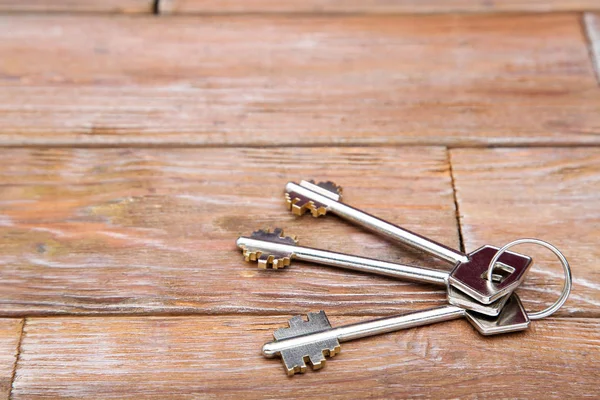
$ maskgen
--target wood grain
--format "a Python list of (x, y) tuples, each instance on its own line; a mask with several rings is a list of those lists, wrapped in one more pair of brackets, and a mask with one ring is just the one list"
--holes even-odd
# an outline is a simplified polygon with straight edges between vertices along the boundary
[(597, 76), (599, 84), (600, 82), (600, 14), (594, 13), (586, 13), (584, 16), (584, 21), (585, 27), (588, 37), (590, 49), (590, 56), (595, 69)]
[(153, 13), (153, 0), (84, 0), (86, 1), (77, 0), (0, 0), (0, 12), (64, 12), (73, 13), (88, 12), (95, 13), (99, 12), (104, 13)]
[(0, 319), (0, 399), (8, 399), (10, 394), (12, 380), (15, 369), (15, 365), (23, 326), (23, 320), (19, 319)]
[(389, 279), (298, 263), (283, 271), (259, 271), (255, 264), (245, 263), (235, 244), (236, 238), (260, 228), (281, 227), (299, 236), (300, 244), (373, 257), (451, 269), (448, 265), (411, 252), (330, 216), (315, 221), (310, 215), (298, 219), (286, 210), (283, 193), (286, 182), (308, 178), (333, 180), (346, 188), (346, 199), (350, 203), (456, 248), (459, 242), (446, 149), (442, 148), (298, 148), (290, 149), (170, 149), (105, 150), (59, 149), (5, 150), (0, 175), (0, 274), (0, 315), (78, 313), (242, 313), (259, 314), (299, 312), (322, 308), (333, 314), (395, 313), (444, 303), (443, 288), (405, 283)]
[(160, 0), (159, 5), (160, 12), (165, 14), (180, 13), (222, 13), (226, 12), (245, 13), (272, 12), (297, 13), (441, 13), (476, 12), (492, 13), (497, 12), (540, 12), (563, 11), (584, 11), (600, 9), (600, 4), (595, 0), (504, 0), (500, 1), (468, 0), (380, 0), (371, 1), (351, 0), (289, 0), (285, 1), (267, 0), (232, 0), (224, 1), (202, 0)]
[[(29, 319), (26, 325), (21, 354), (13, 391), (13, 399), (72, 398), (135, 399), (142, 397), (155, 399), (172, 398), (290, 398), (313, 397), (315, 393), (327, 398), (403, 398), (412, 397), (451, 398), (532, 398), (599, 397), (598, 381), (600, 368), (600, 324), (598, 319), (549, 319), (535, 322), (528, 332), (485, 338), (481, 336), (465, 321), (452, 321), (342, 344), (342, 352), (328, 362), (324, 369), (288, 379), (279, 360), (264, 359), (259, 352), (262, 344), (270, 339), (274, 329), (284, 326), (287, 316), (234, 316), (121, 318), (63, 318)], [(331, 324), (339, 325), (365, 318), (334, 317)]]
[(239, 145), (424, 144), (461, 146), (600, 143), (600, 91), (594, 76), (579, 15), (572, 14), (506, 16), (480, 15), (466, 16), (353, 16), (330, 18), (312, 16), (222, 16), (163, 18), (136, 16), (9, 15), (0, 18), (0, 146), (137, 145)]
[(70, 13), (87, 12), (120, 13), (153, 13), (154, 0), (55, 0), (0, 0), (0, 12), (66, 12)]
[[(600, 270), (597, 264), (600, 254), (597, 244), (600, 228), (600, 149), (573, 148), (569, 149), (504, 149), (482, 150), (457, 149), (451, 151), (451, 156), (463, 238), (467, 248), (474, 248), (484, 244), (486, 239), (498, 243), (505, 242), (507, 238), (534, 237), (551, 242), (563, 251), (571, 265), (574, 278), (573, 292), (567, 304), (568, 313), (585, 315), (587, 309), (597, 316), (600, 303)], [(516, 247), (530, 253), (538, 260), (527, 280), (519, 291), (523, 300), (530, 304), (529, 308), (540, 309), (547, 304), (548, 294), (558, 298), (562, 285), (562, 274), (559, 263), (547, 249), (534, 252), (535, 247)]]

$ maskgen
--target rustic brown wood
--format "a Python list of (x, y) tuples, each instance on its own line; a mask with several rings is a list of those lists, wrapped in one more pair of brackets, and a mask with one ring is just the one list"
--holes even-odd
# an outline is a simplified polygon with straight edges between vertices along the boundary
[(562, 11), (584, 11), (600, 9), (600, 4), (595, 0), (508, 0), (496, 1), (474, 0), (384, 0), (369, 1), (359, 0), (289, 0), (285, 1), (269, 0), (233, 0), (225, 1), (203, 0), (160, 0), (159, 5), (160, 12), (165, 14), (178, 13), (213, 13), (234, 12), (238, 13), (259, 12), (281, 12), (290, 13), (294, 12), (309, 13), (317, 12), (350, 13), (436, 13), (481, 12), (488, 13), (499, 12), (539, 12)]
[[(481, 336), (465, 321), (453, 321), (342, 344), (342, 352), (328, 362), (323, 370), (289, 378), (285, 375), (280, 361), (262, 358), (260, 348), (271, 336), (273, 330), (285, 325), (286, 316), (230, 316), (150, 318), (69, 318), (29, 319), (26, 324), (19, 365), (12, 394), (14, 399), (63, 398), (111, 398), (118, 399), (157, 398), (298, 398), (319, 396), (327, 398), (396, 398), (419, 397), (446, 398), (466, 397), (489, 398), (534, 398), (597, 397), (600, 365), (600, 324), (598, 319), (551, 319), (535, 322), (528, 332), (486, 338)], [(365, 318), (333, 317), (332, 324), (339, 325)]]
[(584, 22), (586, 30), (588, 37), (590, 49), (590, 55), (591, 59), (596, 71), (599, 84), (600, 82), (600, 14), (586, 13), (584, 16)]
[(71, 13), (82, 12), (123, 13), (153, 13), (154, 0), (56, 0), (0, 0), (0, 12), (67, 12)]
[(346, 201), (454, 247), (459, 245), (447, 151), (442, 148), (299, 148), (291, 149), (180, 149), (94, 150), (70, 149), (4, 151), (1, 171), (0, 262), (0, 315), (19, 315), (69, 313), (276, 313), (324, 309), (333, 314), (395, 313), (444, 303), (443, 288), (405, 283), (389, 279), (298, 263), (283, 271), (259, 271), (255, 264), (245, 263), (235, 244), (236, 238), (260, 228), (281, 227), (298, 235), (301, 244), (379, 258), (451, 268), (446, 264), (413, 253), (330, 216), (315, 221), (312, 217), (295, 218), (285, 207), (283, 192), (286, 181), (307, 178), (330, 179), (346, 187)]
[(76, 145), (221, 144), (255, 145), (308, 144), (432, 144), (436, 145), (571, 144), (600, 143), (600, 94), (581, 27), (581, 16), (574, 14), (506, 16), (354, 16), (330, 18), (310, 16), (181, 17), (169, 18), (113, 16), (15, 15), (0, 17), (0, 145)]
[(19, 319), (0, 319), (0, 399), (8, 399), (10, 392), (13, 375), (15, 370), (15, 366), (19, 344), (21, 336), (23, 320)]
[[(570, 298), (566, 312), (583, 315), (591, 311), (597, 317), (600, 304), (600, 269), (597, 264), (600, 254), (597, 244), (600, 234), (600, 149), (573, 148), (569, 149), (498, 149), (488, 150), (462, 149), (452, 150), (451, 157), (463, 238), (467, 248), (477, 248), (487, 240), (497, 243), (507, 242), (507, 238), (534, 237), (549, 241), (561, 249), (570, 262), (574, 278), (573, 292)], [(548, 293), (557, 298), (562, 286), (562, 272), (557, 260), (550, 253), (543, 250), (534, 253), (535, 247), (516, 247), (532, 253), (538, 260), (527, 280), (519, 291), (523, 300), (529, 304), (529, 308), (542, 308), (548, 301)]]

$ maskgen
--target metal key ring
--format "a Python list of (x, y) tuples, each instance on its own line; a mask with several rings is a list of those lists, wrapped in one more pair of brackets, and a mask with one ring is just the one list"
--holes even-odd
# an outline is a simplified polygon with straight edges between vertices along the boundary
[(556, 312), (566, 301), (571, 291), (572, 283), (572, 279), (571, 270), (568, 262), (562, 253), (554, 246), (547, 242), (538, 239), (530, 238), (524, 238), (513, 241), (507, 244), (500, 249), (492, 259), (487, 270), (487, 278), (489, 282), (492, 282), (492, 277), (494, 266), (503, 253), (504, 253), (511, 247), (525, 243), (536, 244), (551, 250), (559, 259), (562, 265), (565, 279), (563, 288), (560, 296), (557, 301), (547, 308), (541, 311), (528, 314), (530, 320), (535, 320), (544, 318), (549, 316)]

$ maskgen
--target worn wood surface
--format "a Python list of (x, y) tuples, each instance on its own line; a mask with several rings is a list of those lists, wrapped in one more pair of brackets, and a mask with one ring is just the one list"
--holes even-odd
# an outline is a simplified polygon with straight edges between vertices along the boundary
[(283, 228), (299, 237), (300, 244), (384, 259), (438, 266), (447, 270), (452, 267), (389, 243), (332, 216), (317, 220), (309, 216), (297, 219), (286, 209), (282, 190), (288, 181), (309, 178), (333, 180), (346, 188), (346, 201), (454, 247), (459, 247), (452, 188), (445, 148), (298, 148), (294, 149), (98, 150), (7, 150), (0, 173), (1, 234), (0, 269), (0, 315), (43, 313), (249, 313), (302, 312), (308, 309), (326, 309), (333, 314), (393, 313), (444, 303), (443, 288), (398, 282), (394, 280), (297, 263), (284, 271), (259, 271), (255, 264), (246, 264), (235, 245), (236, 238), (260, 228)]
[(120, 13), (152, 13), (154, 6), (154, 0), (0, 0), (0, 12), (66, 12), (70, 13), (87, 12)]
[[(220, 316), (156, 318), (75, 318), (29, 319), (25, 327), (20, 363), (14, 384), (13, 399), (60, 398), (109, 398), (120, 399), (155, 398), (294, 398), (319, 396), (329, 398), (403, 398), (421, 396), (437, 398), (460, 397), (495, 398), (564, 398), (566, 392), (575, 397), (597, 397), (600, 366), (599, 319), (549, 319), (536, 322), (528, 332), (483, 338), (465, 321), (453, 321), (342, 344), (342, 352), (328, 362), (324, 370), (290, 378), (285, 375), (280, 361), (264, 359), (258, 349), (271, 338), (273, 330), (284, 325), (287, 316), (253, 317), (237, 315)], [(362, 318), (334, 317), (331, 322), (336, 325), (357, 321)]]
[(356, 0), (289, 0), (285, 1), (269, 0), (231, 0), (225, 1), (203, 0), (160, 0), (159, 5), (161, 13), (222, 13), (226, 12), (249, 13), (265, 12), (304, 13), (323, 12), (346, 13), (435, 13), (482, 12), (486, 13), (507, 12), (539, 12), (562, 11), (583, 11), (600, 9), (600, 3), (596, 0), (503, 0), (499, 1), (471, 0), (379, 0), (372, 1)]
[(17, 319), (0, 319), (0, 399), (8, 399), (10, 393), (12, 380), (15, 369), (15, 365), (17, 357), (22, 328), (23, 320)]
[[(304, 178), (331, 179), (346, 187), (346, 202), (458, 248), (457, 232), (451, 182), (446, 151), (441, 148), (306, 148), (302, 149), (92, 150), (12, 150), (6, 154), (6, 166), (0, 173), (4, 185), (1, 193), (3, 250), (0, 259), (2, 270), (0, 312), (6, 316), (33, 313), (251, 313), (300, 312), (307, 309), (326, 309), (333, 314), (393, 313), (442, 303), (444, 299), (440, 288), (400, 283), (393, 280), (301, 264), (284, 271), (258, 271), (254, 265), (244, 263), (234, 244), (235, 238), (259, 228), (280, 226), (300, 236), (301, 244), (408, 263), (430, 264), (431, 258), (409, 252), (333, 217), (317, 220), (293, 217), (284, 207), (282, 192), (285, 182)], [(454, 171), (466, 247), (470, 251), (486, 243), (501, 245), (522, 236), (542, 237), (560, 245), (572, 261), (577, 278), (577, 293), (558, 315), (597, 315), (600, 281), (594, 260), (599, 256), (593, 246), (597, 237), (598, 152), (594, 149), (553, 150), (453, 150)], [(560, 290), (558, 267), (550, 262), (542, 275), (534, 273), (521, 290), (530, 308), (550, 303)], [(499, 183), (511, 188), (498, 193), (491, 185)], [(576, 224), (585, 209), (585, 226)], [(481, 182), (490, 182), (489, 190), (481, 190)]]
[(598, 81), (600, 84), (600, 14), (596, 13), (586, 13), (584, 16), (584, 20), (586, 32), (588, 36), (590, 52), (590, 56), (597, 75)]
[[(598, 66), (600, 27), (598, 13), (494, 14), (507, 11), (594, 11), (600, 4), (589, 1), (373, 1), (161, 0), (160, 11), (188, 16), (107, 15), (152, 12), (150, 1), (0, 1), (0, 103), (0, 255), (0, 316), (26, 317), (0, 320), (0, 399), (74, 398), (293, 398), (319, 395), (330, 398), (476, 397), (481, 398), (597, 398), (600, 363), (600, 281), (597, 242), (600, 231), (600, 92), (593, 62)], [(257, 228), (280, 226), (299, 236), (301, 244), (396, 261), (450, 268), (329, 216), (319, 220), (292, 217), (283, 204), (284, 183), (305, 178), (331, 179), (345, 187), (346, 202), (454, 247), (472, 250), (485, 243), (502, 244), (519, 237), (534, 236), (556, 243), (573, 265), (574, 292), (556, 317), (534, 322), (529, 332), (493, 338), (481, 338), (466, 321), (455, 321), (343, 344), (343, 351), (322, 371), (287, 379), (279, 360), (264, 360), (258, 349), (290, 315), (325, 309), (335, 325), (444, 304), (443, 290), (298, 262), (284, 271), (262, 271), (244, 262), (233, 241)], [(561, 286), (559, 265), (547, 252), (518, 247), (536, 258), (536, 264), (519, 292), (529, 310), (540, 309), (555, 299)], [(504, 146), (508, 149), (465, 149), (477, 146)]]
[[(567, 310), (574, 314), (599, 316), (600, 296), (600, 270), (597, 265), (600, 254), (597, 244), (600, 234), (600, 149), (573, 148), (569, 149), (504, 149), (482, 150), (457, 149), (450, 150), (463, 239), (467, 249), (477, 248), (488, 241), (501, 244), (508, 238), (533, 237), (548, 241), (561, 249), (571, 264), (574, 277), (574, 286)], [(562, 271), (557, 259), (547, 250), (537, 252), (535, 247), (518, 247), (536, 258), (536, 265), (519, 291), (523, 300), (530, 305), (530, 309), (540, 309), (547, 305), (548, 294), (558, 298), (562, 287)]]
[(456, 145), (600, 144), (600, 95), (578, 13), (541, 15), (355, 16), (330, 18), (314, 16), (154, 17), (134, 16), (0, 15), (0, 145), (179, 145), (234, 144), (240, 145), (325, 144), (411, 144)]

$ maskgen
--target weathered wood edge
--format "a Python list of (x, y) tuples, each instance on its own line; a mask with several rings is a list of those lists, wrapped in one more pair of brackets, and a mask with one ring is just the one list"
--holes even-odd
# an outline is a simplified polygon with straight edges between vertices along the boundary
[(165, 15), (178, 14), (214, 14), (277, 13), (296, 13), (322, 15), (333, 14), (382, 14), (387, 13), (410, 14), (478, 13), (543, 13), (554, 12), (587, 11), (600, 9), (600, 4), (594, 0), (567, 1), (563, 0), (538, 1), (524, 0), (491, 2), (450, 0), (446, 1), (406, 1), (398, 0), (394, 2), (382, 1), (363, 2), (350, 0), (324, 1), (320, 0), (304, 0), (280, 2), (276, 5), (271, 1), (259, 0), (249, 1), (245, 0), (229, 1), (225, 4), (208, 0), (158, 0), (157, 7), (158, 12)]
[(158, 5), (158, 0), (92, 0), (78, 1), (60, 0), (42, 1), (20, 0), (0, 0), (0, 13), (13, 13), (17, 14), (30, 13), (70, 13), (74, 14), (87, 13), (114, 14), (153, 14)]
[(3, 362), (0, 366), (2, 373), (0, 377), (0, 397), (4, 399), (10, 399), (13, 384), (16, 374), (18, 366), (18, 362), (24, 329), (25, 319), (17, 318), (0, 318), (0, 335), (2, 354), (0, 354)]
[(588, 42), (591, 61), (593, 65), (599, 85), (600, 83), (600, 14), (596, 13), (588, 13), (583, 14), (583, 23), (585, 31), (587, 35)]

